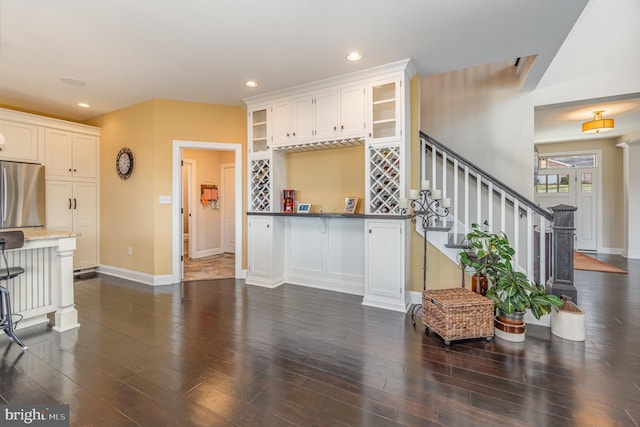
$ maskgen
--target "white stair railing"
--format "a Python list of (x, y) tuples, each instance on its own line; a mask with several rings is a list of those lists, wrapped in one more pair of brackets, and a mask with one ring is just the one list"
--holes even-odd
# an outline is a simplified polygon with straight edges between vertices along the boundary
[(450, 232), (454, 243), (461, 243), (462, 238), (470, 229), (472, 222), (483, 224), (486, 220), (490, 232), (504, 232), (515, 250), (514, 265), (527, 275), (529, 279), (539, 283), (546, 283), (552, 275), (551, 261), (552, 237), (551, 226), (553, 219), (552, 213), (541, 208), (534, 203), (428, 135), (420, 131), (421, 151), (421, 179), (431, 179), (433, 188), (441, 188), (443, 196), (453, 198), (450, 213), (453, 220)]

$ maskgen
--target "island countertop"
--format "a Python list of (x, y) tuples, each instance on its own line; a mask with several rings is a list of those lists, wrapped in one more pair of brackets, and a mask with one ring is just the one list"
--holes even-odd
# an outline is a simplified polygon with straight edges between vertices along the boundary
[(79, 234), (75, 232), (55, 230), (51, 230), (43, 228), (19, 228), (15, 229), (6, 229), (6, 231), (13, 230), (19, 230), (23, 231), (25, 237), (25, 241), (29, 241), (51, 239), (57, 239), (71, 237), (77, 237)]

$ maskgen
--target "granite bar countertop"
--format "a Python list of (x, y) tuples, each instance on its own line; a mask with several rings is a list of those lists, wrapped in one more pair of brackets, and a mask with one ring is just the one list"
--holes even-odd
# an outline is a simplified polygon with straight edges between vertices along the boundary
[(247, 212), (247, 215), (256, 216), (265, 216), (298, 217), (332, 218), (366, 219), (381, 219), (404, 220), (409, 218), (408, 216), (398, 215), (375, 215), (335, 213), (292, 213), (270, 212)]
[(25, 228), (9, 229), (4, 229), (0, 230), (0, 231), (21, 230), (23, 231), (25, 237), (25, 241), (43, 240), (50, 239), (55, 239), (71, 237), (75, 237), (79, 236), (79, 233), (67, 231), (51, 230), (43, 228), (34, 228), (29, 227)]

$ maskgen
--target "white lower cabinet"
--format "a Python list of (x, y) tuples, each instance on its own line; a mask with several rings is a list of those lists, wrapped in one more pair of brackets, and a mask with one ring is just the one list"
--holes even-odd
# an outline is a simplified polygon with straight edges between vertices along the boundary
[(406, 312), (409, 304), (409, 296), (407, 291), (405, 222), (396, 220), (365, 220), (365, 246), (367, 253), (365, 265), (365, 292), (362, 304), (396, 311)]
[(52, 230), (73, 231), (81, 234), (76, 238), (76, 250), (74, 254), (74, 270), (98, 266), (98, 205), (97, 182), (85, 182), (57, 180), (46, 180), (46, 228)]
[(284, 264), (283, 260), (284, 248), (284, 230), (282, 218), (266, 216), (250, 216), (248, 219), (248, 269), (246, 283), (249, 284), (267, 287), (275, 287), (281, 285), (284, 281)]

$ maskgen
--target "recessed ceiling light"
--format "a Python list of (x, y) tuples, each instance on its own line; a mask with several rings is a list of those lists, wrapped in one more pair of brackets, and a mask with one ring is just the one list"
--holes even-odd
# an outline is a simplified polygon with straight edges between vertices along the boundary
[(83, 102), (78, 102), (77, 105), (79, 107), (86, 108), (90, 108), (90, 104)]
[(250, 88), (254, 88), (258, 87), (258, 83), (254, 81), (247, 81), (246, 83), (245, 81), (245, 86)]
[(346, 60), (351, 62), (355, 62), (360, 60), (362, 58), (362, 54), (356, 51), (353, 51), (346, 56)]

